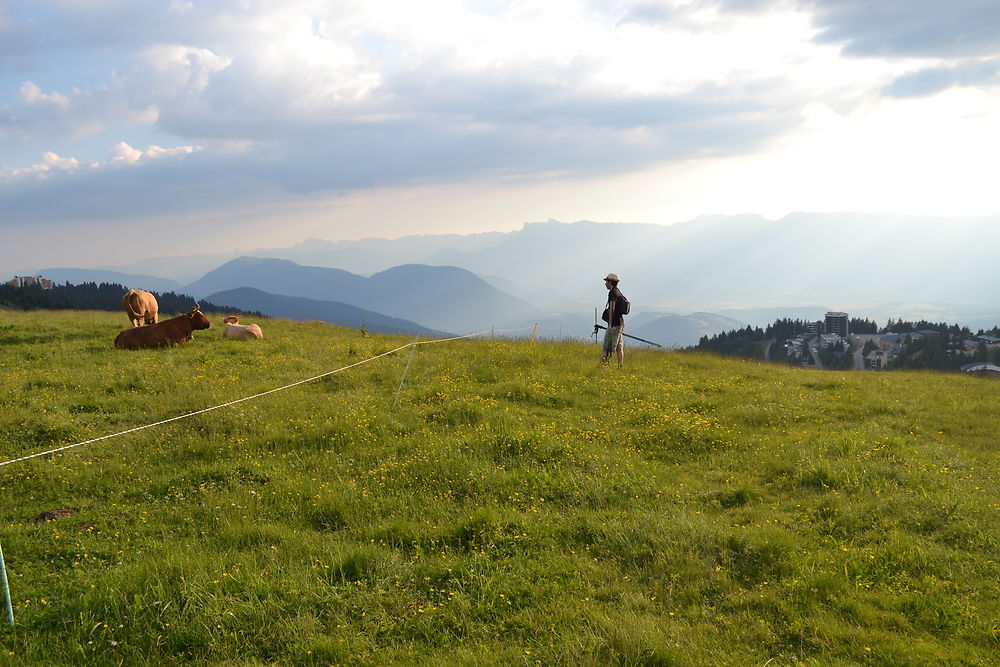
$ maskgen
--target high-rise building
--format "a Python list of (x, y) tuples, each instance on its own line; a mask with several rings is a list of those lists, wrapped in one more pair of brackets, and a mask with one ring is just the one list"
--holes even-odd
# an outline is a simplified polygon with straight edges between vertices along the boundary
[(829, 334), (836, 334), (845, 337), (848, 335), (848, 314), (845, 312), (827, 312), (825, 316), (825, 331)]

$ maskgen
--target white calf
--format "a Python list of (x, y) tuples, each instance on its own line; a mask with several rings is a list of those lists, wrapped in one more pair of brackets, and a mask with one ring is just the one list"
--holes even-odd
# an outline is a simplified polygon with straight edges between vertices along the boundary
[(224, 325), (223, 337), (245, 340), (264, 338), (262, 332), (259, 326), (255, 324), (242, 325), (238, 324), (239, 320), (237, 316), (230, 315), (223, 319)]

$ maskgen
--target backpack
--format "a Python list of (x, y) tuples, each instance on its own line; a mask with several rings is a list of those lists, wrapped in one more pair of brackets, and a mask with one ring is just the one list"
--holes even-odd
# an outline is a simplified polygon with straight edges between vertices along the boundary
[[(630, 310), (630, 301), (619, 291), (619, 296), (616, 301), (615, 306), (616, 315), (623, 316), (629, 314)], [(602, 315), (602, 320), (609, 323), (608, 314), (608, 310), (606, 307)]]
[(616, 312), (621, 315), (625, 315), (629, 314), (630, 310), (630, 302), (624, 295), (619, 292), (621, 295), (616, 304)]

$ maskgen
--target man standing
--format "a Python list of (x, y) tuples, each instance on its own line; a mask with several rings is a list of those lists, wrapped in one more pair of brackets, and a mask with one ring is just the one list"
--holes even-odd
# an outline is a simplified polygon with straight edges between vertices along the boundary
[(608, 323), (603, 344), (603, 354), (602, 363), (608, 363), (612, 353), (616, 351), (618, 366), (622, 368), (624, 359), (623, 342), (623, 330), (624, 326), (623, 315), (627, 313), (628, 309), (626, 305), (627, 301), (618, 288), (619, 278), (616, 274), (611, 273), (605, 277), (605, 287), (609, 290), (607, 306), (602, 316), (603, 320)]

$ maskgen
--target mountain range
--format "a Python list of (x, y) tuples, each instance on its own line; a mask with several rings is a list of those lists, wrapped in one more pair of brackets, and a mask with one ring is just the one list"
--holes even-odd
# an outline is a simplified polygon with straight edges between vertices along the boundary
[[(998, 314), (991, 288), (1000, 280), (1000, 264), (993, 259), (994, 248), (1000, 246), (1000, 215), (969, 217), (938, 217), (851, 213), (795, 213), (773, 221), (758, 215), (705, 216), (673, 225), (550, 221), (527, 224), (514, 232), (467, 235), (431, 235), (335, 242), (311, 239), (290, 247), (251, 251), (244, 255), (278, 258), (370, 275), (400, 264), (446, 265), (466, 268), (507, 293), (545, 305), (543, 309), (592, 302), (601, 288), (600, 279), (609, 271), (622, 275), (622, 288), (637, 305), (664, 312), (717, 312), (809, 306), (854, 311), (870, 317), (947, 318), (965, 320)], [(152, 273), (177, 280), (193, 280), (191, 257), (144, 261), (120, 271)], [(230, 255), (200, 256), (200, 275), (234, 257)]]
[[(267, 293), (343, 303), (414, 322), (429, 329), (462, 332), (489, 326), (506, 327), (541, 318), (576, 335), (591, 326), (593, 308), (604, 302), (603, 276), (610, 270), (622, 276), (621, 288), (633, 303), (633, 312), (659, 317), (664, 328), (671, 317), (685, 318), (684, 327), (701, 328), (714, 320), (682, 313), (712, 313), (716, 321), (764, 325), (780, 317), (815, 319), (827, 310), (846, 310), (853, 316), (958, 322), (974, 329), (993, 327), (1000, 319), (992, 288), (1000, 281), (1000, 265), (991, 257), (1000, 242), (1000, 216), (949, 218), (848, 213), (826, 214), (796, 213), (774, 221), (756, 215), (708, 216), (670, 226), (637, 223), (555, 222), (528, 223), (515, 232), (462, 235), (431, 235), (335, 242), (311, 239), (290, 247), (251, 251), (236, 259), (229, 254), (153, 259), (117, 269), (127, 275), (154, 273), (196, 296), (250, 286)], [(632, 316), (632, 328), (647, 326)], [(674, 338), (690, 340), (691, 332)]]
[(251, 257), (243, 257), (230, 261), (182, 289), (198, 299), (223, 290), (247, 286), (272, 294), (340, 302), (392, 317), (413, 321), (429, 329), (454, 333), (467, 333), (493, 327), (501, 328), (526, 327), (542, 314), (531, 304), (498, 290), (467, 270), (446, 266), (402, 265), (365, 277), (337, 269), (299, 265), (289, 260)]

